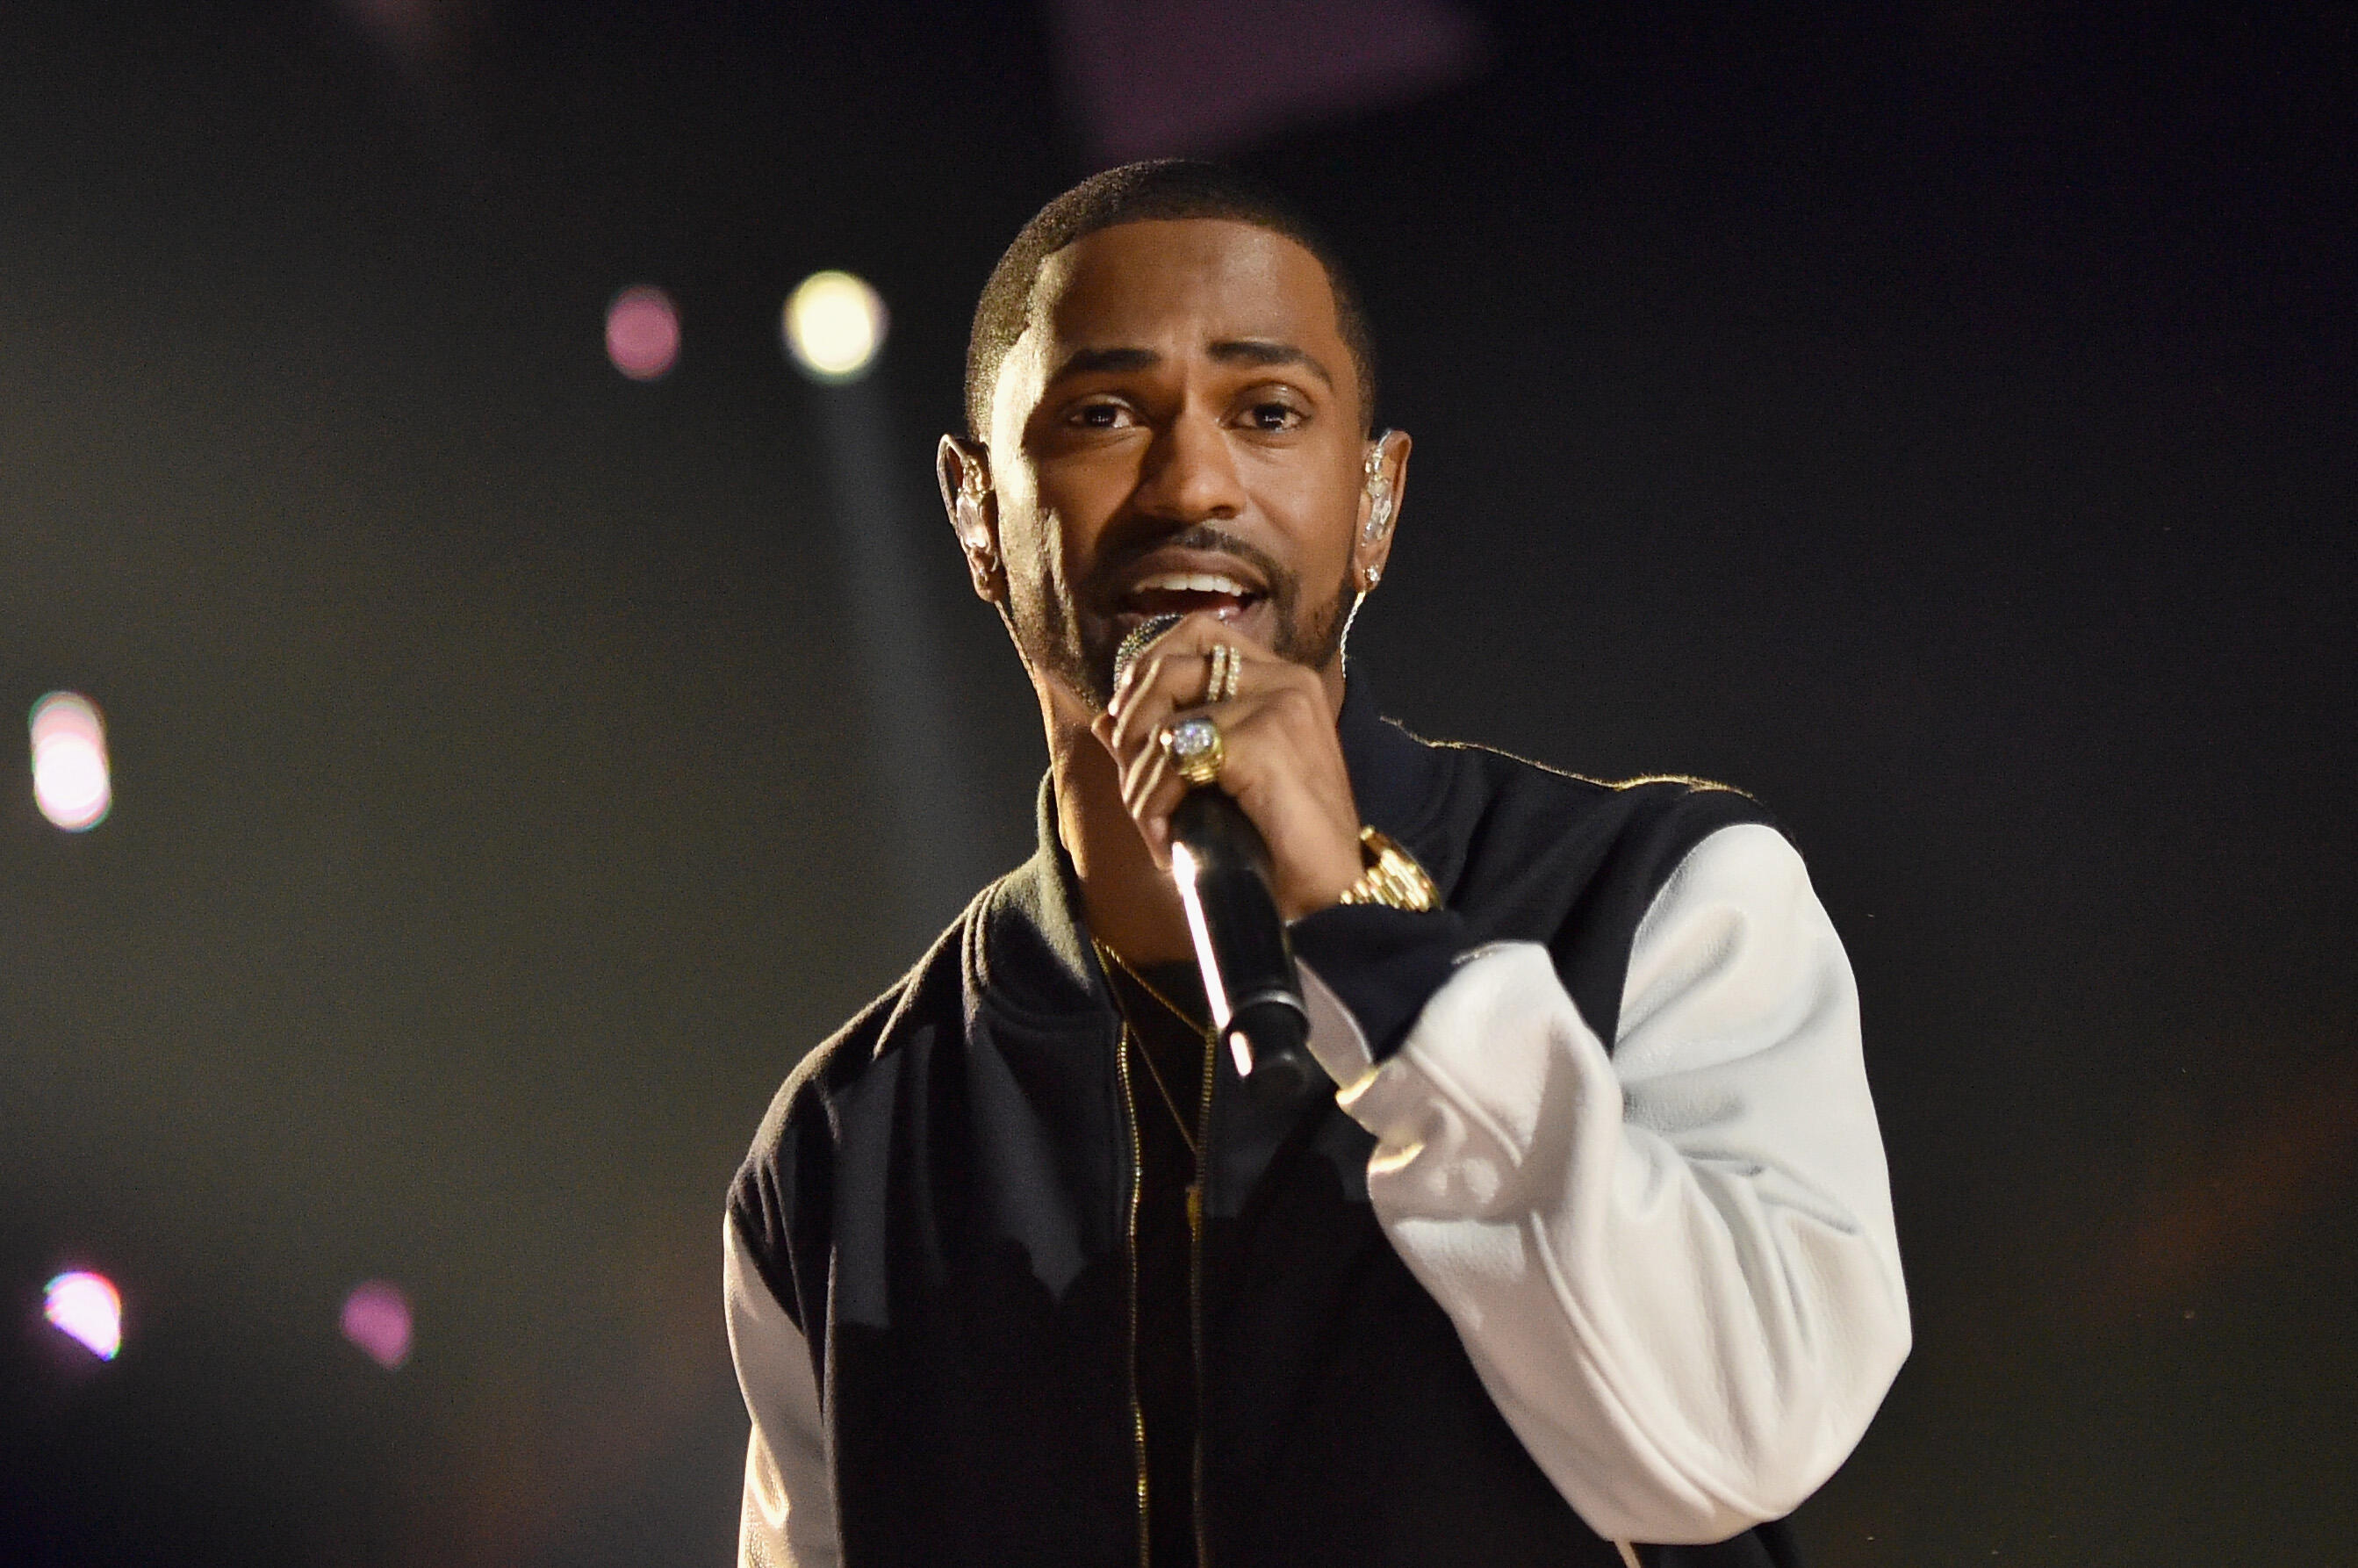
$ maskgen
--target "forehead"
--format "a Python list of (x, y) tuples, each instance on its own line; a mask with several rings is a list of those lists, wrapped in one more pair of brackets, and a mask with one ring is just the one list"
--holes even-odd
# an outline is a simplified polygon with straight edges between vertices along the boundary
[(1028, 411), (1052, 370), (1078, 350), (1135, 347), (1180, 357), (1222, 341), (1260, 340), (1291, 344), (1306, 351), (1339, 377), (1349, 374), (1349, 354), (1341, 336), (1332, 287), (1323, 264), (1299, 243), (1267, 229), (1227, 219), (1141, 220), (1089, 233), (1045, 260), (1034, 285), (1024, 330), (1004, 364), (995, 402)]

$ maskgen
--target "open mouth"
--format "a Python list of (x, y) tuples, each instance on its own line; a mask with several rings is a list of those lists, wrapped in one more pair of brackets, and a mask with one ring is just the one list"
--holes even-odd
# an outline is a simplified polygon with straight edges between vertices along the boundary
[(1121, 594), (1117, 604), (1118, 617), (1141, 621), (1159, 615), (1209, 612), (1224, 620), (1236, 620), (1267, 597), (1261, 589), (1238, 577), (1218, 571), (1160, 571), (1142, 576)]

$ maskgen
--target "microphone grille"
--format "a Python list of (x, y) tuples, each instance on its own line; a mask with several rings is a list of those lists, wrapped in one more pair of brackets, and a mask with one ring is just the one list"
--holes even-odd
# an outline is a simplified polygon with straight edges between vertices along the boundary
[(1149, 618), (1127, 634), (1118, 648), (1112, 666), (1112, 686), (1118, 689), (1128, 669), (1150, 645), (1179, 622), (1182, 617), (1174, 613), (1163, 613)]

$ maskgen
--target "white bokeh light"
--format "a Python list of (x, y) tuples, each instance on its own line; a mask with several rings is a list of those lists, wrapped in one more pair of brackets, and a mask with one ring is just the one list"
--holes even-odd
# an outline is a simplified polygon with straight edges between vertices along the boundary
[(882, 299), (868, 283), (852, 274), (833, 270), (816, 273), (799, 285), (784, 304), (781, 331), (795, 362), (817, 380), (836, 383), (856, 380), (870, 368), (885, 338), (888, 316)]
[(50, 1279), (44, 1291), (44, 1314), (47, 1321), (103, 1360), (113, 1360), (122, 1344), (121, 1298), (114, 1285), (103, 1274), (75, 1270)]
[(43, 816), (57, 827), (79, 833), (95, 826), (106, 816), (112, 803), (111, 780), (103, 720), (94, 704), (75, 693), (55, 692), (43, 697), (33, 708), (29, 723), (36, 802)]

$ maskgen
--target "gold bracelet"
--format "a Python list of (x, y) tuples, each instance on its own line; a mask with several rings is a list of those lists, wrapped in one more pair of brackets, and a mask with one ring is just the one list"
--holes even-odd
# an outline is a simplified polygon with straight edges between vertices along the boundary
[(1440, 907), (1442, 897), (1428, 873), (1404, 847), (1372, 827), (1363, 827), (1359, 832), (1365, 869), (1357, 881), (1339, 897), (1342, 904), (1379, 904), (1412, 912), (1428, 912)]

